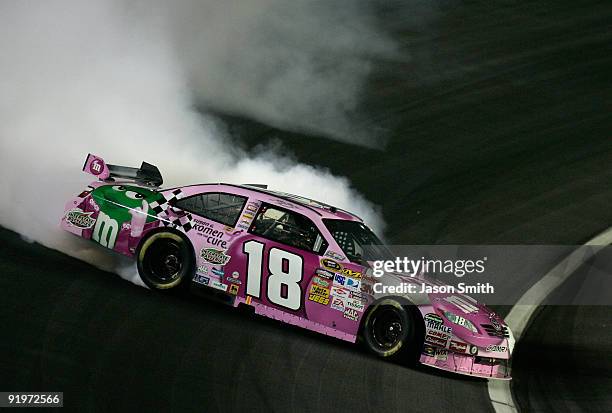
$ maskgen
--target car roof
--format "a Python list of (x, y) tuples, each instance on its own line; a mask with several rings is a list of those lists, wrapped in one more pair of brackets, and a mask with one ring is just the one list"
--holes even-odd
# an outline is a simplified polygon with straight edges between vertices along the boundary
[(344, 210), (319, 201), (297, 195), (267, 189), (257, 185), (243, 185), (224, 183), (205, 183), (178, 187), (166, 189), (158, 189), (162, 192), (171, 190), (180, 189), (184, 191), (186, 196), (196, 195), (201, 190), (208, 190), (212, 189), (216, 186), (218, 190), (256, 198), (261, 201), (275, 205), (279, 205), (281, 208), (292, 209), (292, 205), (299, 212), (313, 219), (337, 219), (362, 222), (362, 219), (356, 215)]

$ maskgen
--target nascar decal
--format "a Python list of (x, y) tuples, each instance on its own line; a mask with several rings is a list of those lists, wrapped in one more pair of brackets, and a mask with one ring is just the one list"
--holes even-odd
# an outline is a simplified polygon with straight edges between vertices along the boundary
[(226, 251), (213, 248), (205, 248), (201, 250), (200, 256), (203, 260), (209, 263), (217, 265), (225, 265), (231, 258), (231, 256), (225, 254)]
[(341, 271), (343, 267), (342, 266), (341, 264), (331, 259), (327, 258), (323, 258), (322, 260), (321, 258), (321, 265), (328, 270), (333, 271)]
[(79, 208), (74, 208), (65, 213), (65, 219), (69, 224), (78, 228), (85, 229), (92, 228), (96, 221), (96, 219), (91, 217), (94, 212), (85, 212)]
[(324, 305), (329, 304), (330, 296), (330, 290), (319, 286), (313, 283), (310, 290), (308, 300)]

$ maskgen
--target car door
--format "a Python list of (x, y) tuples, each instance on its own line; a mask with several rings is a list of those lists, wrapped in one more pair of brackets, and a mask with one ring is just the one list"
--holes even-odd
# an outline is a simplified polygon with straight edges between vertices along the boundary
[(240, 282), (237, 287), (232, 287), (239, 296), (248, 297), (255, 302), (305, 318), (305, 302), (310, 299), (318, 300), (326, 306), (329, 302), (330, 281), (327, 288), (311, 288), (311, 281), (320, 265), (321, 255), (327, 247), (327, 243), (314, 223), (307, 217), (298, 212), (275, 205), (262, 203), (246, 235), (240, 237), (240, 241), (231, 247), (230, 255), (237, 258), (231, 260), (227, 267), (234, 279)]

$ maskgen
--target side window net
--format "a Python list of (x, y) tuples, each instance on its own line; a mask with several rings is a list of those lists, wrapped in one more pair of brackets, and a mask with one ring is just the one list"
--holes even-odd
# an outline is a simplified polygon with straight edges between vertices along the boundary
[(328, 245), (314, 224), (307, 218), (299, 214), (293, 212), (282, 210), (268, 206), (264, 206), (257, 216), (251, 229), (252, 233), (263, 237), (286, 245), (320, 254), (324, 252)]
[(228, 226), (234, 227), (239, 218), (247, 199), (241, 196), (225, 193), (206, 193), (187, 197), (176, 202), (177, 207)]

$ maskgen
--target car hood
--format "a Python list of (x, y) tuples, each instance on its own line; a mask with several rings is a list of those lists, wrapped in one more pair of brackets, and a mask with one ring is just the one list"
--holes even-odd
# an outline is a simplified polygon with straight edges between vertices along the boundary
[[(442, 317), (446, 326), (451, 327), (454, 335), (470, 343), (483, 347), (500, 344), (509, 336), (508, 328), (503, 319), (488, 307), (469, 296), (455, 292), (441, 293), (432, 293), (422, 292), (422, 286), (433, 287), (446, 286), (442, 283), (420, 276), (411, 277), (394, 273), (386, 273), (379, 277), (372, 277), (373, 283), (380, 283), (385, 286), (402, 286), (414, 285), (410, 288), (406, 287), (403, 292), (385, 293), (374, 293), (374, 298), (377, 299), (392, 296), (404, 297), (415, 305), (422, 307), (433, 306), (433, 312)], [(444, 316), (444, 312), (449, 312), (472, 323), (477, 329), (476, 333), (463, 326), (451, 322)]]

